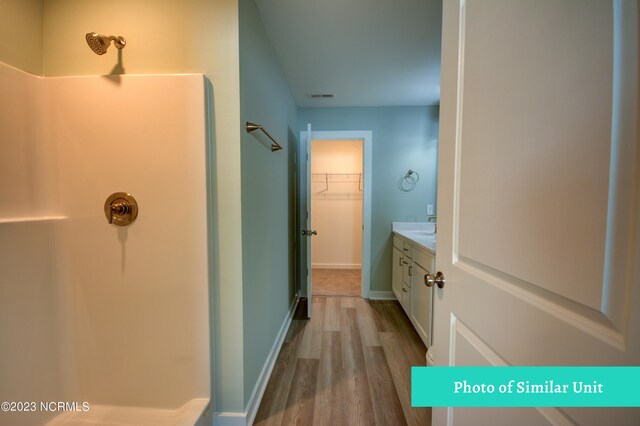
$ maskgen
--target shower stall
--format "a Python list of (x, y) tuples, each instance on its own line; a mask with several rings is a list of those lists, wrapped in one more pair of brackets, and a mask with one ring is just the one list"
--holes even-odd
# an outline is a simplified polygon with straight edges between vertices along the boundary
[[(207, 127), (209, 84), (203, 75), (96, 76), (45, 78), (33, 76), (0, 63), (0, 304), (0, 401), (11, 403), (0, 412), (1, 425), (73, 424), (164, 425), (202, 423), (210, 400), (210, 287), (208, 206), (210, 141)], [(131, 215), (135, 203), (138, 215)]]

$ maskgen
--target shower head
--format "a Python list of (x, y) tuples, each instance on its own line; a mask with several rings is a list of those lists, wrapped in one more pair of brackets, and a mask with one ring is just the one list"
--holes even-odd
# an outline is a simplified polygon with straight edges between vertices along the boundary
[(121, 36), (108, 36), (91, 32), (86, 34), (86, 41), (89, 46), (96, 54), (101, 55), (105, 54), (107, 50), (110, 45), (111, 41), (114, 41), (114, 45), (119, 49), (124, 48), (126, 44), (126, 40)]

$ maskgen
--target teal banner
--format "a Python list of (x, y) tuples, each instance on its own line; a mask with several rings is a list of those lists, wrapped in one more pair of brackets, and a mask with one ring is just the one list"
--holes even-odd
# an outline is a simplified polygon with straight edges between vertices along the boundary
[(412, 367), (412, 406), (417, 407), (596, 407), (640, 407), (640, 367)]

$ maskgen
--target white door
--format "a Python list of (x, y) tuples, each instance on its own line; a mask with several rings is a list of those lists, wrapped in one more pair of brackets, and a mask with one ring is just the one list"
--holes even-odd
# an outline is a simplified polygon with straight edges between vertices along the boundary
[(307, 306), (307, 314), (308, 318), (311, 318), (312, 310), (312, 246), (311, 239), (313, 235), (317, 235), (317, 231), (312, 229), (311, 201), (312, 197), (311, 186), (311, 155), (312, 131), (311, 124), (307, 123), (306, 144), (307, 151), (306, 166), (306, 222), (306, 228), (302, 231), (303, 235), (306, 239), (306, 267), (307, 271), (306, 280)]
[[(436, 288), (434, 338), (429, 354), (435, 365), (640, 365), (640, 262), (638, 96), (638, 1), (564, 0), (495, 1), (445, 0), (443, 14), (441, 113), (439, 160), (437, 269), (443, 272), (447, 281), (443, 289)], [(625, 408), (608, 409), (550, 408), (544, 409), (436, 408), (433, 413), (433, 425), (535, 425), (548, 424), (611, 425), (640, 424), (640, 410)]]

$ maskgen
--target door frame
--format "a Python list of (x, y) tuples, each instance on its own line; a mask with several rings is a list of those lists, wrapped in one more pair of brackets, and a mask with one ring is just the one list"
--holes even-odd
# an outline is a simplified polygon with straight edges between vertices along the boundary
[[(363, 144), (363, 220), (362, 249), (361, 282), (361, 298), (369, 298), (370, 288), (371, 256), (371, 210), (372, 188), (372, 131), (368, 130), (356, 131), (318, 131), (312, 130), (313, 140), (361, 140)], [(300, 183), (298, 187), (299, 229), (303, 229), (303, 225), (306, 221), (306, 188), (307, 146), (311, 146), (307, 140), (307, 131), (301, 131), (299, 140), (300, 158), (305, 160), (299, 162), (299, 169)], [(300, 269), (299, 280), (299, 297), (306, 297), (306, 261), (307, 257), (305, 240), (298, 235), (299, 265)]]

